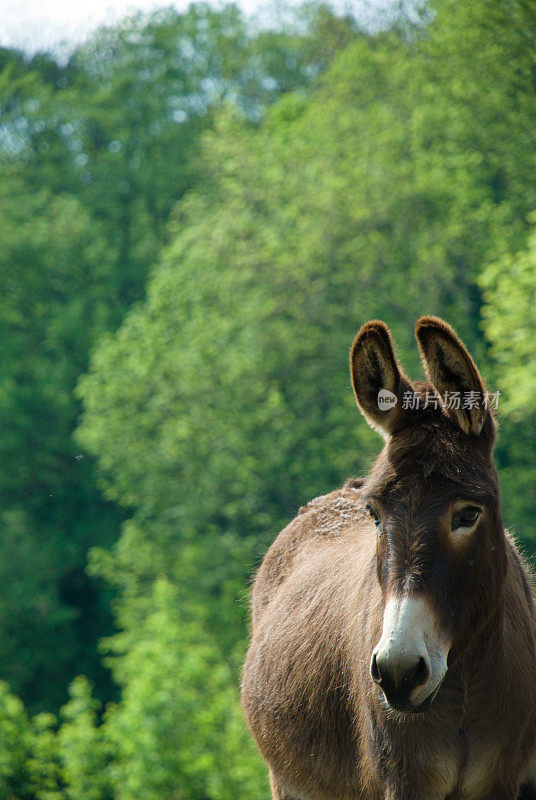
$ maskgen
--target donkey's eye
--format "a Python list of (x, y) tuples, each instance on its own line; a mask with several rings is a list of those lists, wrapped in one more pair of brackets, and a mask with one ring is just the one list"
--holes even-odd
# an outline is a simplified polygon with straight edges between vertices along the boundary
[(466, 506), (455, 513), (451, 523), (451, 528), (453, 531), (461, 528), (472, 528), (476, 523), (482, 513), (482, 509), (475, 506)]
[(374, 522), (374, 523), (380, 532), (382, 531), (381, 520), (378, 514), (377, 513), (370, 504), (367, 504), (366, 509), (369, 514), (372, 518)]

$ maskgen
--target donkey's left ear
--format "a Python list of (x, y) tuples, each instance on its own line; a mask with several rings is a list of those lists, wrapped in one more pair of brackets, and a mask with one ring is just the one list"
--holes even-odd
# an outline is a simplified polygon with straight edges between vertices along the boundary
[(388, 327), (382, 321), (374, 320), (363, 325), (355, 338), (350, 355), (350, 367), (353, 387), (357, 403), (369, 425), (387, 438), (404, 424), (407, 412), (403, 410), (403, 394), (411, 389), (411, 385), (398, 364)]
[(444, 412), (467, 434), (480, 434), (487, 417), (490, 413), (485, 404), (485, 395), (484, 384), (470, 355), (450, 326), (437, 317), (425, 316), (417, 321), (415, 331), (426, 376), (440, 396)]

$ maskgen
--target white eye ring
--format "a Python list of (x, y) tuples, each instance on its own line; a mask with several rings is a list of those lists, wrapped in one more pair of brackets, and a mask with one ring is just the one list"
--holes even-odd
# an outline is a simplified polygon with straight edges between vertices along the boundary
[(480, 521), (484, 510), (483, 508), (474, 504), (465, 502), (456, 504), (452, 512), (450, 534), (452, 541), (459, 541), (473, 532)]

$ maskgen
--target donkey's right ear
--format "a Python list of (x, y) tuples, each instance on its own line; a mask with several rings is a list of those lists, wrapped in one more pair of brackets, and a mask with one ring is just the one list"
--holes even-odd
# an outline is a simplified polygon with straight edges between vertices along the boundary
[(404, 392), (411, 390), (411, 385), (398, 364), (388, 328), (382, 321), (374, 320), (363, 325), (355, 338), (350, 355), (350, 368), (354, 393), (359, 407), (370, 426), (379, 432), (386, 438), (402, 425), (405, 414), (402, 409), (402, 400)]
[(485, 394), (483, 381), (470, 355), (450, 326), (437, 317), (425, 316), (417, 321), (415, 331), (426, 376), (441, 398), (450, 394), (463, 399), (465, 394), (471, 395), (475, 401), (462, 407), (442, 404), (445, 414), (466, 434), (480, 434), (486, 421), (492, 417), (484, 402)]

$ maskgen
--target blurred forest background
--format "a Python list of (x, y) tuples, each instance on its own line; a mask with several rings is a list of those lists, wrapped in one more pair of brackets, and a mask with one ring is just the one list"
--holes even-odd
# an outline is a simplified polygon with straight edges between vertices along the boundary
[(192, 5), (184, 14), (172, 9), (134, 17), (96, 34), (66, 60), (0, 49), (0, 679), (0, 798), (26, 800), (259, 800), (268, 796), (266, 774), (242, 722), (237, 689), (247, 630), (247, 585), (266, 547), (303, 502), (366, 470), (380, 444), (355, 409), (347, 367), (348, 346), (361, 323), (376, 316), (388, 321), (411, 376), (421, 377), (412, 329), (419, 314), (439, 314), (451, 323), (471, 350), (492, 391), (501, 390), (498, 452), (506, 521), (529, 554), (536, 550), (536, 2), (532, 0), (434, 0), (395, 6), (374, 30), (326, 5), (304, 5), (271, 29), (255, 27), (235, 6)]

